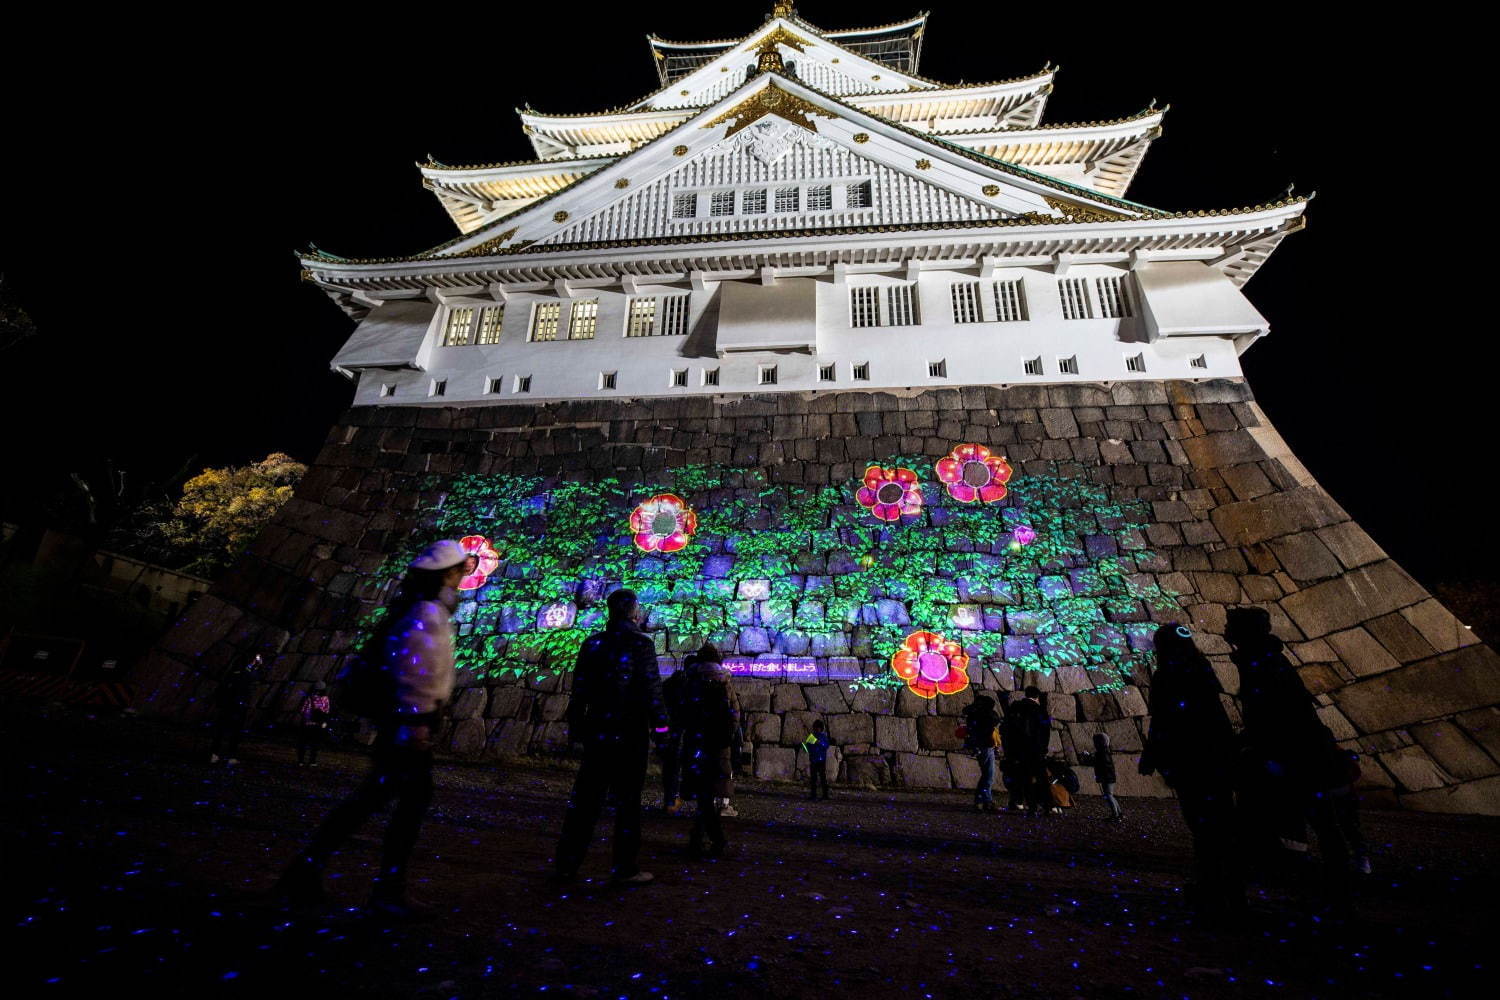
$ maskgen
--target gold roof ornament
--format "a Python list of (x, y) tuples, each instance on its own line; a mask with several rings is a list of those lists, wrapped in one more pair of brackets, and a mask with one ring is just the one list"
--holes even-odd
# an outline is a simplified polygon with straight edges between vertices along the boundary
[(1125, 215), (1090, 206), (1083, 205), (1044, 195), (1045, 202), (1055, 211), (1063, 215), (1068, 221), (1081, 223), (1121, 221), (1130, 218)]
[(785, 67), (779, 51), (775, 46), (760, 49), (758, 55), (757, 68), (758, 72), (766, 72), (773, 71), (785, 73)]
[(725, 138), (731, 136), (767, 115), (776, 115), (811, 132), (817, 133), (816, 125), (808, 119), (815, 115), (836, 121), (836, 115), (780, 88), (773, 81), (753, 95), (700, 127), (712, 128), (731, 120), (735, 123), (725, 132)]
[(773, 5), (772, 14), (772, 18), (777, 18), (786, 19), (794, 16), (795, 12), (793, 3), (782, 0), (777, 0)]

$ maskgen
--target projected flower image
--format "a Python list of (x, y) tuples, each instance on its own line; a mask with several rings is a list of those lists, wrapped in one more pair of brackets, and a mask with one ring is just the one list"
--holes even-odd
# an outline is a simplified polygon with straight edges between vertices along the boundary
[(993, 455), (986, 446), (971, 443), (957, 445), (950, 454), (934, 463), (938, 479), (945, 484), (950, 495), (956, 500), (967, 503), (977, 502), (992, 503), (1007, 496), (1006, 482), (1012, 477), (1012, 469), (1004, 458)]
[(683, 549), (697, 530), (697, 514), (676, 494), (664, 493), (654, 496), (637, 506), (630, 515), (629, 524), (636, 547), (643, 551), (669, 553)]
[(933, 698), (939, 694), (953, 694), (964, 690), (969, 684), (967, 669), (969, 658), (960, 644), (930, 631), (917, 631), (908, 636), (901, 647), (892, 657), (891, 666), (895, 675), (903, 680), (909, 690), (923, 698)]
[(858, 502), (881, 520), (891, 522), (899, 520), (903, 515), (913, 515), (921, 513), (923, 501), (916, 473), (907, 468), (870, 465), (864, 474), (863, 483), (856, 495)]
[(501, 561), (499, 555), (486, 537), (479, 535), (469, 535), (460, 539), (460, 545), (467, 552), (477, 557), (477, 563), (474, 571), (466, 576), (460, 581), (458, 590), (474, 590), (483, 585), (489, 575), (495, 571)]

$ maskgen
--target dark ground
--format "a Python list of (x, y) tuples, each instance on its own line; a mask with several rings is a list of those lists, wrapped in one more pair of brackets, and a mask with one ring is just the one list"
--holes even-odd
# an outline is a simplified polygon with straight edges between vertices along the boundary
[(420, 841), (415, 892), (445, 910), (432, 923), (386, 927), (359, 912), (379, 841), (374, 825), (336, 860), (331, 889), (344, 908), (324, 913), (283, 913), (263, 895), (299, 841), (365, 768), (357, 751), (329, 752), (316, 770), (298, 769), (284, 739), (251, 739), (237, 769), (207, 768), (198, 735), (140, 720), (40, 714), (10, 706), (3, 732), (5, 911), (12, 997), (98, 995), (126, 990), (200, 996), (472, 997), (518, 993), (572, 996), (971, 997), (1465, 996), (1490, 993), (1500, 821), (1371, 811), (1364, 818), (1377, 872), (1362, 881), (1358, 921), (1339, 928), (1307, 917), (1293, 878), (1256, 886), (1248, 929), (1216, 933), (1191, 923), (1176, 892), (1189, 860), (1184, 832), (1172, 801), (1128, 800), (1124, 825), (1107, 824), (1100, 800), (1087, 794), (1073, 814), (1043, 820), (974, 814), (964, 794), (839, 791), (832, 802), (807, 803), (791, 787), (743, 786), (729, 857), (691, 864), (679, 852), (689, 821), (653, 815), (647, 821), (643, 862), (658, 884), (625, 892), (603, 886), (608, 854), (599, 844), (584, 871), (592, 880), (560, 893), (543, 882), (570, 775), (558, 766), (441, 763), (436, 804)]

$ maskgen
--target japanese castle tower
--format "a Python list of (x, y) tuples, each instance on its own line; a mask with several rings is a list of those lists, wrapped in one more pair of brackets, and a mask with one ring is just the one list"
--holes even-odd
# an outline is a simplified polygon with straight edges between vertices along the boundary
[(651, 38), (661, 89), (615, 110), (578, 113), (519, 112), (537, 160), (479, 165), (422, 164), (422, 179), (454, 221), (457, 237), (406, 259), (357, 260), (312, 251), (302, 257), (307, 276), (361, 323), (332, 364), (357, 382), (356, 403), (493, 402), (847, 389), (1239, 377), (1238, 355), (1269, 328), (1240, 290), (1284, 237), (1302, 227), (1305, 197), (1226, 211), (1165, 212), (1128, 200), (1128, 186), (1161, 128), (1166, 109), (1149, 108), (1122, 120), (1081, 124), (1042, 124), (1055, 69), (997, 83), (949, 85), (918, 75), (926, 14), (902, 23), (857, 30), (820, 30), (780, 3), (763, 25), (740, 40), (677, 42)]
[(535, 754), (565, 746), (571, 651), (598, 622), (607, 590), (631, 585), (669, 631), (655, 634), (664, 671), (703, 640), (717, 643), (735, 672), (759, 779), (791, 779), (811, 723), (827, 722), (833, 780), (868, 786), (973, 787), (978, 769), (955, 730), (971, 698), (1035, 683), (1050, 693), (1054, 752), (1074, 760), (1104, 731), (1118, 756), (1122, 794), (1167, 794), (1133, 766), (1149, 724), (1153, 631), (1165, 621), (1187, 625), (1233, 700), (1239, 680), (1223, 635), (1229, 608), (1262, 607), (1335, 738), (1361, 755), (1366, 793), (1418, 809), (1500, 814), (1500, 659), (1387, 555), (1311, 477), (1257, 405), (1237, 359), (1268, 327), (1241, 290), (1283, 238), (1303, 227), (1304, 196), (1225, 211), (1163, 211), (1128, 199), (1130, 183), (1162, 125), (1165, 108), (1106, 123), (1043, 124), (1055, 69), (1004, 82), (950, 86), (918, 74), (927, 16), (867, 29), (822, 30), (783, 5), (739, 40), (649, 42), (661, 88), (616, 110), (519, 114), (537, 158), (515, 163), (419, 166), (458, 231), (448, 243), (408, 257), (376, 260), (303, 253), (304, 275), (359, 323), (331, 364), (355, 382), (354, 399), (292, 498), (231, 571), (181, 619), (136, 672), (141, 708), (189, 716), (204, 711), (220, 669), (252, 650), (273, 658), (258, 703), (267, 719), (291, 712), (310, 683), (335, 677), (366, 614), (386, 598), (415, 546), (454, 536), (479, 557), (456, 616), (460, 684), (439, 737), (444, 750), (465, 756)]

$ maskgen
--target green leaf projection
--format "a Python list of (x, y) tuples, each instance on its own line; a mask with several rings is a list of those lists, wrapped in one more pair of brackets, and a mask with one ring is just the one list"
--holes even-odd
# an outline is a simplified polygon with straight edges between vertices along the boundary
[[(487, 677), (543, 675), (570, 669), (580, 641), (603, 623), (603, 598), (620, 585), (638, 591), (667, 652), (681, 653), (709, 640), (742, 657), (853, 658), (862, 662), (854, 686), (899, 687), (906, 683), (889, 668), (891, 658), (914, 631), (929, 630), (962, 643), (973, 673), (985, 666), (1048, 672), (1063, 666), (1084, 668), (1095, 690), (1118, 688), (1148, 660), (1152, 612), (1176, 609), (1176, 599), (1136, 569), (1152, 556), (1144, 542), (1148, 503), (1112, 500), (1103, 486), (1052, 470), (1011, 478), (1003, 501), (981, 505), (955, 499), (934, 474), (931, 458), (893, 456), (871, 464), (916, 470), (923, 499), (916, 513), (885, 522), (855, 497), (862, 481), (821, 488), (769, 483), (763, 469), (704, 466), (677, 467), (658, 480), (572, 482), (509, 474), (451, 476), (427, 484), (438, 497), (404, 547), (378, 573), (384, 582), (394, 581), (415, 551), (438, 537), (487, 539), (501, 562), (462, 598), (458, 615), (458, 665)], [(675, 552), (644, 552), (633, 543), (632, 511), (660, 494), (676, 494), (696, 515), (696, 532)]]

